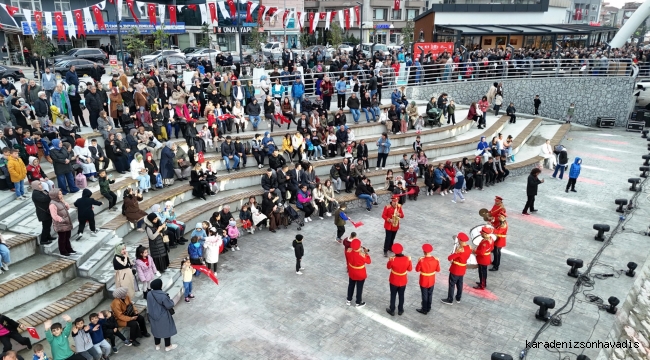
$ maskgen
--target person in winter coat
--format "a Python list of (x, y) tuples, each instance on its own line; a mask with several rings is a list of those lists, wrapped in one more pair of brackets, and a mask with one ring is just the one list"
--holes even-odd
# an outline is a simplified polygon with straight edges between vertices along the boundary
[(530, 209), (531, 212), (535, 212), (538, 210), (534, 208), (535, 195), (537, 195), (538, 185), (544, 182), (544, 179), (539, 179), (538, 177), (541, 172), (540, 168), (533, 168), (527, 180), (527, 185), (526, 189), (527, 197), (527, 201), (525, 206), (522, 212), (523, 215), (529, 215), (528, 210)]
[(142, 201), (143, 197), (141, 192), (135, 191), (129, 187), (124, 191), (123, 208), (123, 214), (129, 222), (136, 224), (139, 232), (145, 231), (141, 228), (143, 223), (143, 218), (148, 215), (144, 211), (139, 208), (139, 201)]
[(115, 288), (120, 288), (121, 287), (127, 289), (127, 292), (130, 298), (135, 295), (136, 288), (134, 275), (132, 271), (133, 265), (130, 259), (125, 245), (123, 244), (116, 245), (114, 250), (113, 267), (115, 271)]
[(174, 160), (175, 154), (173, 149), (175, 145), (172, 141), (168, 141), (165, 147), (161, 150), (160, 169), (160, 173), (163, 179), (163, 184), (169, 186), (173, 184), (175, 172), (174, 171)]
[(14, 186), (16, 198), (18, 200), (24, 200), (29, 198), (25, 194), (24, 181), (27, 176), (27, 172), (26, 167), (24, 163), (19, 157), (19, 150), (15, 148), (11, 151), (11, 155), (7, 160), (7, 168), (12, 182)]
[(298, 233), (292, 243), (292, 247), (293, 246), (296, 259), (296, 274), (300, 275), (304, 274), (300, 271), (304, 269), (301, 266), (301, 260), (304, 255), (304, 249), (302, 241), (303, 241), (303, 235), (299, 234)]
[(144, 222), (146, 226), (146, 233), (149, 240), (149, 244), (150, 254), (155, 264), (156, 268), (160, 273), (165, 272), (170, 263), (167, 251), (164, 242), (164, 237), (166, 230), (166, 224), (162, 223), (155, 213), (150, 213), (146, 218)]
[(58, 233), (58, 245), (60, 254), (64, 256), (69, 256), (76, 253), (72, 248), (70, 243), (71, 231), (73, 227), (69, 211), (69, 205), (63, 200), (63, 195), (59, 189), (55, 188), (48, 193), (51, 201), (48, 209), (52, 218), (55, 231)]
[(135, 264), (137, 277), (142, 284), (143, 297), (146, 299), (148, 290), (150, 292), (150, 283), (157, 277), (161, 275), (157, 270), (153, 258), (149, 254), (148, 249), (140, 244), (136, 250), (136, 257)]
[(569, 192), (569, 187), (572, 192), (577, 192), (575, 189), (575, 185), (578, 177), (580, 175), (582, 159), (579, 157), (575, 157), (573, 165), (572, 163), (569, 172), (569, 179), (566, 187), (565, 192)]
[(104, 204), (92, 198), (92, 191), (88, 189), (84, 189), (82, 193), (82, 197), (78, 199), (74, 202), (74, 205), (77, 209), (78, 220), (79, 226), (76, 240), (80, 240), (83, 234), (86, 223), (87, 221), (91, 231), (94, 235), (98, 232), (95, 225), (95, 220), (94, 216), (93, 205), (97, 206), (101, 206)]
[(217, 229), (214, 227), (210, 227), (208, 230), (208, 237), (206, 237), (203, 244), (204, 250), (204, 259), (206, 264), (208, 268), (214, 272), (216, 277), (217, 271), (217, 264), (219, 259), (219, 255), (223, 244), (223, 240), (221, 236), (217, 234)]
[(563, 145), (561, 149), (561, 150), (557, 156), (557, 164), (555, 165), (555, 169), (553, 174), (552, 177), (555, 178), (559, 171), (559, 179), (561, 180), (563, 179), (564, 171), (568, 164), (568, 157), (567, 150)]
[[(140, 315), (133, 305), (131, 299), (128, 295), (128, 290), (123, 287), (117, 287), (113, 292), (114, 299), (111, 303), (111, 310), (117, 321), (118, 327), (129, 327), (129, 334), (131, 343), (136, 346), (141, 346), (137, 339), (144, 336), (146, 338), (151, 336), (147, 331), (144, 317)], [(129, 307), (130, 304), (133, 308), (133, 314), (124, 314)]]
[(42, 225), (42, 229), (40, 237), (40, 244), (45, 245), (49, 244), (57, 238), (51, 236), (52, 218), (49, 208), (51, 200), (49, 196), (49, 192), (44, 190), (40, 181), (31, 181), (32, 194), (31, 198), (35, 206), (35, 209), (38, 221), (40, 221)]
[(53, 165), (57, 179), (58, 186), (61, 190), (63, 196), (69, 193), (67, 192), (75, 193), (80, 190), (75, 186), (74, 179), (72, 172), (72, 164), (70, 160), (70, 155), (67, 150), (63, 145), (60, 139), (54, 139), (52, 142), (52, 148), (50, 151), (50, 155), (53, 161)]
[(171, 344), (171, 337), (177, 334), (173, 313), (174, 302), (170, 299), (169, 295), (162, 290), (163, 282), (159, 279), (155, 279), (150, 284), (151, 290), (147, 295), (147, 313), (151, 328), (152, 335), (153, 333), (156, 350), (160, 349), (161, 339), (164, 339), (165, 351), (170, 351), (177, 348), (177, 344)]
[(18, 343), (31, 349), (32, 345), (30, 339), (20, 335), (21, 332), (26, 330), (25, 325), (21, 324), (6, 316), (0, 313), (0, 324), (4, 330), (2, 335), (0, 335), (0, 341), (3, 346), (3, 353), (7, 353), (7, 352), (12, 350), (12, 344), (10, 340), (12, 339)]

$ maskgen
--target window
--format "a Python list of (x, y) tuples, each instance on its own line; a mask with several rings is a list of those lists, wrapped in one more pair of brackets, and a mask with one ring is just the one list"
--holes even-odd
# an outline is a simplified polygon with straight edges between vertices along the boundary
[[(22, 9), (30, 9), (34, 11), (41, 11), (42, 9), (40, 0), (12, 0), (11, 3), (12, 6), (18, 7)], [(22, 12), (17, 13), (21, 15), (22, 15)]]
[(407, 20), (412, 20), (419, 15), (419, 9), (407, 9)]
[(392, 10), (391, 17), (392, 20), (401, 20), (402, 16), (402, 11), (401, 9), (399, 10)]
[(401, 38), (400, 34), (395, 33), (391, 33), (389, 39), (389, 43), (392, 44), (400, 44), (401, 40), (399, 39)]
[(69, 11), (71, 10), (70, 3), (68, 0), (54, 0), (55, 11)]
[(379, 8), (380, 9), (373, 9), (373, 20), (381, 20), (386, 21), (387, 19), (387, 9), (383, 9)]

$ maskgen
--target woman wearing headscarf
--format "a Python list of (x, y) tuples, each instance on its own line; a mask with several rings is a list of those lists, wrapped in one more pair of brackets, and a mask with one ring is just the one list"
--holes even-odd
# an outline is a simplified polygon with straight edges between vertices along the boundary
[(89, 181), (96, 182), (97, 180), (97, 172), (95, 167), (94, 160), (90, 151), (85, 145), (86, 140), (82, 138), (78, 138), (75, 142), (74, 152), (82, 168), (82, 173), (87, 177)]
[(206, 200), (206, 194), (214, 195), (215, 193), (210, 190), (210, 186), (206, 180), (206, 176), (204, 172), (200, 163), (196, 163), (196, 164), (191, 171), (190, 176), (190, 184), (193, 188), (193, 196)]
[(173, 249), (177, 247), (176, 244), (180, 243), (181, 233), (179, 225), (172, 229), (173, 223), (166, 223), (165, 211), (161, 211), (161, 204), (154, 204), (147, 212), (156, 214), (161, 223), (168, 225), (164, 233), (168, 236), (169, 242), (164, 243), (168, 253), (170, 248)]
[(136, 290), (135, 279), (133, 272), (132, 273), (133, 264), (130, 259), (125, 244), (119, 244), (115, 246), (115, 254), (113, 260), (113, 265), (115, 272), (115, 288), (126, 288), (128, 296), (133, 299)]
[(130, 150), (128, 153), (129, 161), (133, 160), (134, 155), (139, 151), (138, 145), (137, 134), (137, 130), (132, 128), (126, 136), (125, 142), (125, 146)]
[(67, 256), (77, 253), (72, 249), (70, 241), (72, 227), (72, 221), (69, 212), (69, 205), (63, 200), (63, 195), (58, 188), (54, 188), (49, 193), (50, 200), (49, 211), (53, 221), (54, 228), (58, 235), (58, 244), (60, 255)]
[(146, 232), (149, 242), (149, 246), (150, 254), (153, 259), (157, 269), (161, 273), (165, 272), (168, 267), (170, 262), (164, 240), (164, 236), (166, 235), (166, 224), (161, 222), (156, 213), (149, 213), (145, 220)]
[(161, 150), (160, 169), (160, 173), (163, 180), (163, 184), (167, 185), (168, 187), (172, 185), (174, 181), (174, 159), (175, 155), (174, 150), (175, 145), (172, 141), (168, 141), (165, 147)]
[(163, 284), (161, 279), (155, 279), (150, 283), (151, 290), (147, 295), (147, 312), (151, 327), (151, 331), (154, 337), (154, 342), (157, 350), (159, 350), (161, 339), (164, 339), (165, 351), (170, 351), (177, 348), (177, 344), (171, 344), (171, 336), (178, 334), (172, 314), (174, 303), (162, 289)]
[(130, 166), (131, 176), (133, 180), (138, 180), (138, 186), (141, 191), (146, 193), (151, 188), (150, 175), (144, 163), (142, 153), (136, 153), (134, 159), (131, 161)]
[(130, 342), (135, 346), (141, 346), (137, 339), (143, 337), (147, 338), (151, 336), (147, 331), (144, 317), (138, 313), (128, 294), (128, 289), (123, 287), (117, 287), (113, 292), (114, 299), (111, 303), (111, 310), (117, 321), (118, 327), (129, 327)]
[(178, 179), (185, 181), (191, 172), (190, 162), (186, 153), (181, 147), (177, 147), (174, 143), (175, 156), (174, 154), (173, 165), (174, 171)]
[(73, 125), (70, 119), (65, 119), (63, 123), (64, 124), (59, 125), (59, 133), (60, 137), (63, 142), (67, 142), (71, 144), (75, 144), (75, 140), (77, 132), (77, 128)]
[[(60, 114), (62, 114), (69, 118), (73, 118), (71, 102), (69, 93), (66, 91), (64, 91), (62, 84), (57, 84), (51, 97), (51, 103), (59, 109)], [(74, 85), (70, 85), (70, 88), (74, 87)], [(85, 121), (83, 125), (86, 126)], [(84, 121), (83, 118), (82, 116), (82, 121)], [(81, 100), (79, 96), (79, 101)]]
[(81, 107), (81, 97), (79, 92), (74, 85), (70, 85), (67, 90), (67, 95), (69, 99), (70, 103), (70, 113), (69, 118), (74, 119), (80, 128), (82, 123), (84, 127), (87, 127)]
[(151, 189), (155, 191), (158, 189), (163, 187), (163, 182), (162, 177), (159, 171), (159, 169), (153, 157), (152, 153), (148, 152), (146, 156), (144, 163), (145, 168), (147, 171), (150, 179)]
[[(115, 133), (115, 129), (116, 127), (113, 118), (108, 116), (105, 111), (101, 111), (97, 120), (98, 124), (97, 129), (105, 140), (108, 139), (108, 135), (111, 133)], [(114, 119), (120, 119), (118, 117)], [(111, 102), (111, 106), (113, 105)]]
[(104, 143), (104, 148), (106, 152), (106, 155), (113, 163), (117, 172), (123, 174), (129, 169), (128, 158), (123, 152), (121, 148), (115, 139), (116, 135), (111, 133)]
[(109, 98), (110, 100), (110, 116), (113, 118), (119, 118), (122, 112), (122, 111), (118, 110), (118, 106), (119, 106), (123, 109), (123, 100), (122, 96), (117, 87), (113, 87), (110, 92)]

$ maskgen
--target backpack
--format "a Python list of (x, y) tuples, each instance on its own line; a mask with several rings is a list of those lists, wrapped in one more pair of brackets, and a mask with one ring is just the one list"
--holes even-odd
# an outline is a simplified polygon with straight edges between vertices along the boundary
[(25, 149), (28, 155), (32, 156), (36, 156), (38, 152), (38, 148), (37, 148), (36, 144), (25, 144)]
[(559, 144), (554, 147), (553, 153), (557, 155), (560, 154), (563, 148), (564, 147), (560, 144)]

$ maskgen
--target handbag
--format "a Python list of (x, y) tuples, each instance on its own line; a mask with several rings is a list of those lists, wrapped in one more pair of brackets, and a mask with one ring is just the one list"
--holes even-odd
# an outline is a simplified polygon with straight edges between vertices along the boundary
[(167, 235), (163, 235), (162, 237), (163, 243), (169, 243), (169, 236)]
[(274, 212), (280, 214), (284, 213), (284, 206), (282, 205), (277, 205), (276, 210), (275, 208)]
[(132, 303), (131, 303), (129, 304), (128, 304), (126, 309), (125, 310), (123, 314), (126, 316), (132, 317), (137, 315), (135, 312), (135, 310)]
[(117, 111), (123, 111), (124, 109), (124, 108), (123, 104), (118, 104), (116, 108)]
[(186, 163), (182, 158), (178, 163), (180, 168), (183, 169), (185, 169), (189, 167), (190, 165)]

